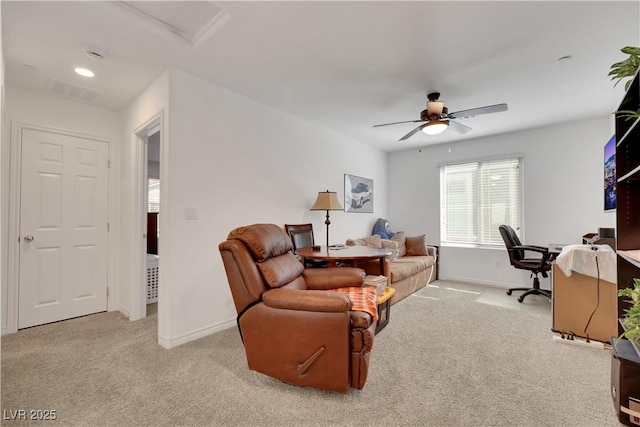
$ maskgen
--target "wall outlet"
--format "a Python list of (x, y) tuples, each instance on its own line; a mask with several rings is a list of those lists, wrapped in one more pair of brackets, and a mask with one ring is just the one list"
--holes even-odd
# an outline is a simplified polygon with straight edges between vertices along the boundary
[(500, 269), (501, 267), (501, 261), (496, 259), (495, 261), (494, 259), (493, 265), (494, 263), (494, 268), (496, 269)]

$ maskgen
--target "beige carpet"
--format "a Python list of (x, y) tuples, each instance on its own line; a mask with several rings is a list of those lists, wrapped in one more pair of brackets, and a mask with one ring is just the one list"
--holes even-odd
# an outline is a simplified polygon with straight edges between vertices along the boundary
[[(288, 385), (248, 370), (238, 332), (233, 328), (168, 351), (157, 345), (155, 316), (133, 323), (118, 313), (105, 313), (25, 330), (2, 338), (1, 401), (4, 416), (17, 409), (56, 410), (58, 419), (45, 425), (85, 426), (178, 425), (278, 426), (322, 425), (389, 426), (619, 426), (609, 393), (610, 351), (552, 342), (550, 305), (547, 299), (533, 299), (520, 305), (501, 291), (440, 281), (393, 306), (389, 325), (375, 338), (367, 386), (343, 395)], [(3, 419), (2, 425), (22, 425), (26, 422)]]

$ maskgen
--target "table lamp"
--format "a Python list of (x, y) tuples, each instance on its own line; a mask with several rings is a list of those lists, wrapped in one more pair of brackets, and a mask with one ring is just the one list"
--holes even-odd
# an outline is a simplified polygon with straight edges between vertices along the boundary
[(329, 224), (330, 226), (329, 211), (332, 210), (343, 210), (343, 208), (338, 200), (336, 192), (331, 192), (328, 190), (324, 192), (319, 192), (316, 200), (314, 206), (309, 210), (326, 210), (326, 218), (325, 222), (327, 231), (326, 232), (326, 241), (327, 249), (329, 246)]

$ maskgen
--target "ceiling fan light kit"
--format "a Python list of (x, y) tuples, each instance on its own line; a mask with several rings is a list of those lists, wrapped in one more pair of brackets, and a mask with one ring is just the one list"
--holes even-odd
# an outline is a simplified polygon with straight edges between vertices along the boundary
[(472, 129), (451, 119), (463, 119), (473, 117), (479, 115), (492, 113), (496, 112), (507, 111), (508, 107), (505, 103), (470, 109), (449, 113), (443, 102), (439, 100), (440, 92), (432, 92), (427, 95), (428, 100), (426, 109), (421, 112), (419, 120), (415, 120), (396, 122), (374, 125), (376, 127), (408, 123), (421, 123), (420, 125), (402, 137), (400, 141), (406, 140), (421, 130), (428, 135), (436, 135), (440, 134), (450, 127), (459, 134), (465, 134)]
[(447, 129), (449, 125), (447, 121), (436, 119), (432, 119), (423, 126), (422, 130), (424, 134), (431, 135), (435, 135), (439, 134), (443, 132)]

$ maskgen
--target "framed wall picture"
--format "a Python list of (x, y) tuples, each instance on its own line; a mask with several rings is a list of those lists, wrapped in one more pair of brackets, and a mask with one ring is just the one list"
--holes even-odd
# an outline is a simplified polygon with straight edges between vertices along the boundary
[(616, 163), (615, 159), (616, 147), (616, 140), (614, 134), (605, 145), (604, 154), (604, 211), (615, 211), (616, 207)]
[(373, 180), (371, 179), (345, 174), (344, 177), (344, 208), (345, 212), (350, 212), (373, 213)]

